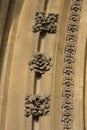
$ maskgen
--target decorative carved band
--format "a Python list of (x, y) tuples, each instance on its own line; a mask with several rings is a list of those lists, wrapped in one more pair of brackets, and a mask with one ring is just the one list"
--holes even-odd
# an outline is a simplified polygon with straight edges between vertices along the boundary
[(31, 115), (32, 115), (37, 118), (41, 116), (45, 116), (49, 113), (50, 109), (50, 95), (44, 95), (46, 94), (42, 95), (30, 95), (25, 98), (25, 116), (28, 117)]
[(36, 22), (33, 28), (33, 32), (35, 33), (39, 31), (41, 32), (45, 31), (43, 32), (54, 33), (55, 33), (57, 28), (57, 26), (58, 25), (54, 24), (58, 22), (58, 14), (51, 13), (50, 12), (46, 18), (46, 13), (44, 12), (36, 12), (35, 19)]
[(72, 130), (73, 128), (73, 114), (74, 108), (73, 104), (74, 90), (74, 81), (75, 65), (75, 58), (77, 42), (78, 36), (79, 26), (81, 14), (83, 0), (73, 0), (72, 3), (70, 11), (69, 21), (67, 29), (66, 42), (64, 54), (64, 67), (63, 72), (62, 89), (62, 107), (61, 105), (62, 115), (61, 120), (62, 126), (62, 130)]

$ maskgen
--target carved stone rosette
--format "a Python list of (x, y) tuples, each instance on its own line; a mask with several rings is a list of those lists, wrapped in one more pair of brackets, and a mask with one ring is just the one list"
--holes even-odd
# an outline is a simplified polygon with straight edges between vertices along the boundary
[(36, 53), (36, 54), (32, 56), (31, 61), (29, 63), (29, 67), (32, 72), (33, 69), (34, 72), (39, 74), (40, 75), (44, 74), (46, 71), (50, 70), (51, 65), (52, 67), (51, 58), (47, 58), (44, 54), (40, 53)]
[(26, 96), (25, 101), (25, 116), (28, 117), (31, 115), (34, 115), (32, 116), (37, 118), (41, 116), (45, 116), (49, 113), (50, 109), (50, 95), (44, 95), (46, 94), (42, 95), (32, 95)]
[(44, 12), (36, 12), (35, 19), (36, 22), (34, 26), (33, 27), (33, 32), (35, 33), (39, 31), (41, 32), (45, 32), (46, 34), (46, 32), (51, 33), (55, 33), (57, 28), (56, 22), (57, 24), (58, 20), (58, 14), (51, 13), (50, 12), (46, 18), (46, 13)]
[(72, 3), (70, 11), (69, 21), (67, 29), (66, 42), (64, 54), (64, 67), (63, 72), (62, 89), (62, 107), (61, 105), (62, 112), (61, 119), (62, 117), (61, 121), (62, 125), (62, 130), (72, 130), (73, 128), (73, 114), (74, 108), (73, 104), (74, 90), (74, 80), (75, 66), (75, 62), (76, 48), (78, 36), (79, 27), (81, 14), (83, 0), (73, 0)]

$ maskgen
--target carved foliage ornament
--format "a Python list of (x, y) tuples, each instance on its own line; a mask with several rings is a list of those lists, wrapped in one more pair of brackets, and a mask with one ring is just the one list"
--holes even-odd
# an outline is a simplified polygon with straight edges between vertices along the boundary
[(45, 116), (49, 113), (50, 109), (50, 95), (44, 95), (46, 94), (42, 95), (30, 95), (25, 98), (25, 116), (28, 117), (31, 115), (34, 115), (32, 116), (39, 118), (37, 117), (44, 116)]
[(42, 73), (43, 75), (46, 71), (50, 70), (51, 65), (52, 67), (51, 58), (47, 58), (44, 54), (38, 53), (36, 53), (36, 54), (32, 56), (31, 61), (29, 63), (29, 67), (31, 71), (33, 70), (35, 72), (41, 75)]
[(35, 19), (36, 22), (34, 26), (33, 27), (33, 32), (35, 33), (39, 31), (41, 32), (45, 31), (43, 32), (54, 33), (55, 33), (57, 28), (56, 22), (57, 24), (58, 20), (58, 14), (51, 13), (50, 12), (46, 18), (46, 13), (44, 12), (36, 12)]
[(62, 87), (63, 85), (62, 92), (62, 107), (61, 105), (62, 113), (62, 117), (61, 121), (62, 125), (62, 130), (72, 130), (73, 126), (73, 111), (74, 107), (73, 105), (74, 89), (74, 80), (75, 64), (75, 60), (76, 48), (78, 36), (79, 27), (80, 19), (81, 15), (82, 5), (83, 0), (73, 0), (72, 3), (70, 12), (69, 23), (67, 29), (66, 42), (64, 54), (64, 65), (63, 74)]

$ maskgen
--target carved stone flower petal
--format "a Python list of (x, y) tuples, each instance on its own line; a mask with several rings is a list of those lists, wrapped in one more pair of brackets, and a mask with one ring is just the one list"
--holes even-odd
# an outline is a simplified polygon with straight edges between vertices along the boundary
[(51, 65), (52, 67), (51, 58), (47, 58), (44, 54), (38, 53), (34, 55), (29, 63), (29, 67), (31, 71), (32, 70), (35, 72), (40, 74), (40, 75), (45, 73), (46, 71), (50, 70)]

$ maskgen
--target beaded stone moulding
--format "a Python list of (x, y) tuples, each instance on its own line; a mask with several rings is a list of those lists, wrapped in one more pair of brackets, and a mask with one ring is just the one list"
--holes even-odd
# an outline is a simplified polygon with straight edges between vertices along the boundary
[(73, 117), (74, 107), (73, 103), (74, 93), (74, 81), (75, 65), (75, 58), (77, 45), (78, 35), (79, 28), (80, 22), (81, 13), (83, 0), (73, 0), (72, 3), (70, 11), (70, 14), (68, 23), (66, 39), (66, 43), (64, 53), (64, 63), (63, 72), (62, 89), (62, 98), (61, 111), (62, 109), (61, 114), (62, 114), (61, 117), (62, 130), (72, 130), (73, 128)]

